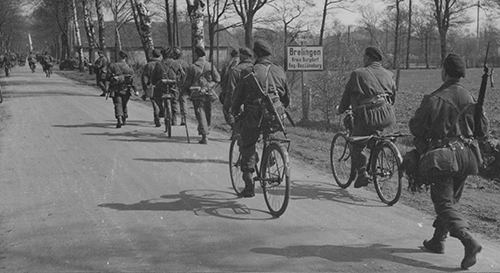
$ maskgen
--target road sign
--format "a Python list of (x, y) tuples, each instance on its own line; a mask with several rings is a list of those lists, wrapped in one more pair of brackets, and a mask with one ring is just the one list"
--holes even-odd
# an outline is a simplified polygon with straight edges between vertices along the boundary
[(292, 71), (323, 71), (323, 46), (287, 46), (287, 70)]

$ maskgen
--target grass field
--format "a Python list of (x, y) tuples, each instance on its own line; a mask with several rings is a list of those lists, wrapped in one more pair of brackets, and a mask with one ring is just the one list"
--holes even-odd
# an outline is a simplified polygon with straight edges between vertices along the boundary
[[(486, 180), (479, 177), (469, 177), (461, 202), (460, 209), (469, 221), (473, 231), (482, 233), (494, 240), (500, 240), (500, 200), (499, 196), (500, 188), (499, 184), (493, 180)], [(397, 96), (396, 111), (398, 122), (396, 130), (407, 132), (408, 121), (414, 113), (424, 95), (433, 91), (441, 85), (441, 75), (440, 70), (405, 70), (401, 72), (400, 90)], [(314, 166), (318, 172), (330, 173), (329, 156), (330, 142), (335, 132), (325, 130), (321, 128), (309, 128), (297, 127), (288, 129), (292, 143), (291, 152), (294, 158)], [(500, 121), (500, 94), (497, 90), (489, 88), (486, 98), (485, 109), (491, 122), (493, 133), (498, 136)], [(413, 194), (404, 190), (400, 202), (427, 212), (433, 216), (433, 207), (428, 193)], [(482, 69), (468, 69), (466, 78), (462, 82), (465, 88), (469, 90), (476, 97), (478, 92), (482, 73)], [(216, 129), (229, 131), (229, 127), (224, 122), (220, 105), (214, 107), (213, 122)], [(63, 76), (96, 85), (93, 76), (76, 72), (61, 72)], [(410, 149), (411, 137), (400, 141), (398, 146), (403, 154)], [(500, 76), (494, 73), (494, 81), (500, 80)], [(294, 102), (300, 106), (299, 98), (293, 98)], [(301, 113), (292, 113), (294, 117), (299, 117)], [(368, 189), (373, 190), (371, 185)], [(190, 114), (194, 116), (192, 110)], [(407, 185), (405, 181), (405, 190)]]

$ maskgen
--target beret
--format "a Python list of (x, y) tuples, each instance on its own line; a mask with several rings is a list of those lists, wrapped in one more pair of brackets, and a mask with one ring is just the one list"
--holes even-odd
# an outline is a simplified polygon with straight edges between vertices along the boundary
[(251, 57), (253, 56), (253, 54), (252, 50), (246, 47), (241, 47), (243, 48), (239, 48), (239, 54), (241, 55), (245, 55)]
[(154, 49), (152, 52), (152, 56), (155, 58), (159, 58), (161, 56), (161, 52), (157, 49)]
[(230, 53), (231, 56), (234, 57), (238, 56), (238, 50), (234, 48), (231, 48)]
[(271, 55), (271, 47), (266, 41), (262, 40), (258, 40), (254, 42), (254, 49), (255, 54), (257, 57), (261, 57)]
[(365, 50), (365, 55), (370, 57), (372, 59), (376, 61), (381, 61), (382, 59), (382, 54), (380, 50), (378, 48), (374, 47), (367, 47)]
[(443, 63), (443, 68), (444, 66), (445, 71), (449, 76), (457, 78), (464, 77), (465, 77), (465, 63), (462, 58), (458, 55), (456, 54), (450, 53), (445, 59)]
[(198, 57), (202, 57), (206, 55), (205, 50), (202, 46), (196, 46), (195, 48), (195, 52)]
[(120, 57), (121, 58), (127, 58), (128, 56), (128, 54), (122, 50), (120, 50), (118, 54)]

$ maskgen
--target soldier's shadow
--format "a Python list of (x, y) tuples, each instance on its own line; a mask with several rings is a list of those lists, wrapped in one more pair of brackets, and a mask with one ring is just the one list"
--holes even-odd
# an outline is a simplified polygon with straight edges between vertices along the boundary
[(226, 160), (216, 159), (205, 159), (185, 158), (160, 158), (156, 159), (144, 158), (135, 158), (134, 160), (150, 162), (154, 162), (167, 163), (176, 162), (192, 164), (215, 163), (213, 164), (223, 164), (225, 165), (230, 163)]
[(393, 263), (398, 263), (408, 265), (408, 266), (448, 272), (460, 271), (460, 268), (439, 267), (427, 262), (412, 259), (406, 257), (398, 256), (397, 253), (407, 254), (414, 253), (422, 253), (423, 251), (417, 248), (392, 248), (387, 245), (381, 244), (373, 244), (368, 246), (346, 245), (304, 245), (290, 246), (282, 248), (254, 248), (250, 250), (255, 253), (279, 256), (290, 258), (318, 257), (324, 259), (334, 262), (353, 263), (360, 263), (372, 260), (384, 260)]
[(262, 220), (273, 219), (273, 216), (266, 211), (247, 207), (246, 205), (238, 203), (239, 198), (232, 193), (228, 192), (213, 190), (185, 190), (175, 194), (169, 194), (160, 196), (160, 198), (144, 200), (132, 204), (118, 203), (108, 203), (100, 204), (97, 206), (122, 211), (189, 211), (193, 212), (195, 216), (212, 216), (236, 220)]

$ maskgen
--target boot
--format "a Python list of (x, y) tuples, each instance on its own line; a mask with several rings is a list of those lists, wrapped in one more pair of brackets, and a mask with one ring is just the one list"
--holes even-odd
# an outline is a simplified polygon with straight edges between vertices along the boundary
[(199, 144), (207, 144), (208, 142), (207, 136), (206, 135), (202, 135), (202, 138), (199, 142)]
[(482, 250), (482, 246), (464, 229), (461, 229), (457, 234), (457, 238), (461, 241), (464, 246), (465, 251), (463, 260), (461, 262), (461, 268), (463, 269), (467, 269), (475, 264), (477, 260), (476, 255)]
[(366, 168), (362, 168), (360, 169), (359, 169), (357, 178), (356, 179), (354, 185), (355, 188), (359, 188), (367, 186), (371, 181), (371, 177), (368, 174), (366, 170)]
[(433, 237), (429, 240), (424, 240), (423, 243), (424, 249), (430, 252), (439, 254), (443, 254), (444, 252), (444, 243), (447, 236), (447, 231), (445, 230), (436, 228), (434, 232)]
[(253, 177), (252, 173), (248, 171), (244, 171), (242, 175), (242, 179), (244, 180), (245, 184), (245, 189), (241, 192), (240, 196), (246, 198), (250, 198), (255, 196), (254, 189), (254, 184)]
[(122, 125), (126, 125), (126, 118), (125, 115), (122, 119)]
[(117, 121), (116, 128), (121, 128), (123, 124), (122, 118), (120, 115), (118, 118), (117, 116)]
[(161, 127), (161, 124), (159, 119), (157, 118), (154, 119), (155, 127)]

